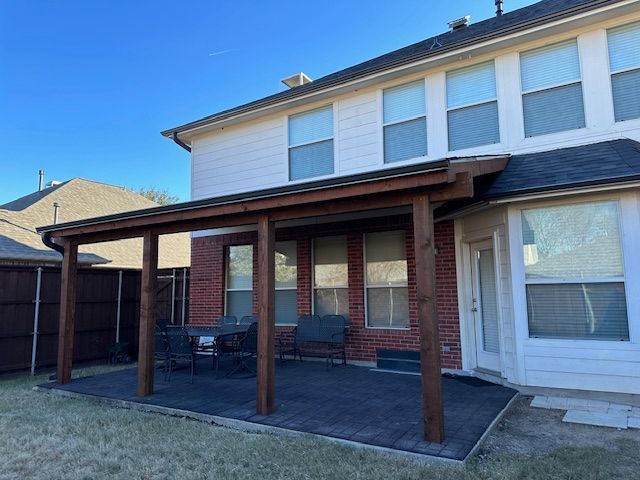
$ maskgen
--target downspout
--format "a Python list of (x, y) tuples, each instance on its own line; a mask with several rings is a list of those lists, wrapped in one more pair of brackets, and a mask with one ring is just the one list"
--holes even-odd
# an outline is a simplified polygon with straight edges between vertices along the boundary
[(184, 149), (189, 152), (191, 152), (191, 147), (182, 141), (178, 138), (177, 132), (173, 132), (172, 138), (174, 142)]

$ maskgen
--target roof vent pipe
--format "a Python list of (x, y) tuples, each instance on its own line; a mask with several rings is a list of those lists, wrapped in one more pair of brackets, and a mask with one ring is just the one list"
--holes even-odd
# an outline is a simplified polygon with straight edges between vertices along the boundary
[(39, 192), (43, 190), (44, 176), (45, 173), (44, 170), (39, 170), (38, 173), (39, 178), (38, 185), (38, 190)]
[(496, 16), (502, 16), (503, 12), (503, 0), (495, 0), (496, 12)]
[(53, 224), (57, 224), (58, 223), (59, 211), (60, 205), (56, 202), (54, 202), (53, 205), (54, 212), (53, 215)]

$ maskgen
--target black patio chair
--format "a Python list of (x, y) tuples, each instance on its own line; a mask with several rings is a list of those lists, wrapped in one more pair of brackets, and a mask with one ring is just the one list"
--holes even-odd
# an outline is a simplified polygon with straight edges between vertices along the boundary
[(166, 378), (169, 366), (169, 354), (168, 345), (165, 332), (157, 325), (155, 327), (154, 339), (155, 341), (154, 359), (162, 361), (162, 368)]
[(185, 361), (189, 362), (190, 368), (190, 382), (193, 383), (193, 377), (196, 372), (196, 360), (198, 357), (186, 328), (181, 326), (168, 326), (166, 330), (166, 338), (168, 346), (168, 372), (167, 381), (170, 381), (174, 363), (181, 361)]
[(256, 323), (258, 322), (258, 318), (256, 316), (252, 315), (247, 315), (240, 318), (238, 325), (251, 325), (252, 323)]
[(247, 378), (256, 375), (256, 371), (247, 363), (247, 361), (257, 356), (257, 340), (258, 326), (257, 322), (253, 322), (249, 327), (246, 333), (241, 336), (240, 343), (240, 349), (236, 356), (237, 362), (236, 366), (232, 370), (227, 373), (227, 377), (232, 376), (244, 371), (248, 372)]
[(232, 315), (223, 315), (225, 316), (220, 316), (217, 321), (217, 325), (219, 326), (230, 325), (235, 325), (239, 322), (237, 322), (237, 317)]
[(164, 318), (162, 319), (157, 319), (155, 322), (155, 326), (160, 329), (163, 333), (166, 331), (167, 326), (171, 326), (172, 324), (171, 320), (169, 319)]

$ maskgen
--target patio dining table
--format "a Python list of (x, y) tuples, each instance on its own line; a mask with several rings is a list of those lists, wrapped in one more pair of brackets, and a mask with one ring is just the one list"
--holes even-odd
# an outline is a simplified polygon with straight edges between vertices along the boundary
[(213, 363), (217, 374), (218, 366), (218, 362), (221, 351), (221, 347), (224, 342), (234, 338), (247, 332), (249, 325), (185, 325), (188, 335), (194, 340), (197, 338), (206, 337), (212, 339), (212, 349)]

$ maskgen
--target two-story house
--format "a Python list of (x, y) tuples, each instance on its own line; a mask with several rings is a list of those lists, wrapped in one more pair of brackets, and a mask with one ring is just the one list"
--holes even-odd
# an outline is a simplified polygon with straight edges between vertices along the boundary
[[(474, 24), (459, 20), (445, 33), (312, 81), (302, 74), (287, 79), (293, 88), (162, 132), (191, 153), (192, 202), (172, 208), (176, 216), (206, 205), (238, 205), (278, 198), (283, 206), (312, 191), (376, 180), (412, 179), (417, 173), (475, 163), (473, 197), (460, 200), (434, 200), (435, 277), (442, 367), (520, 386), (552, 387), (640, 394), (640, 146), (640, 0), (545, 0)], [(380, 356), (419, 351), (419, 300), (416, 293), (416, 272), (424, 266), (414, 245), (416, 210), (403, 205), (335, 214), (327, 197), (315, 216), (275, 222), (275, 317), (277, 334), (286, 335), (302, 314), (340, 314), (348, 318), (347, 361), (374, 365)], [(190, 320), (205, 324), (224, 314), (240, 316), (257, 312), (258, 231), (255, 222), (193, 233)], [(135, 216), (123, 216), (110, 226), (134, 225)], [(487, 167), (507, 163), (500, 173)]]

